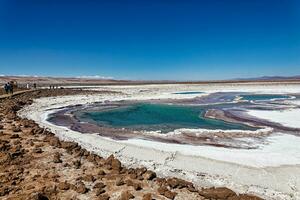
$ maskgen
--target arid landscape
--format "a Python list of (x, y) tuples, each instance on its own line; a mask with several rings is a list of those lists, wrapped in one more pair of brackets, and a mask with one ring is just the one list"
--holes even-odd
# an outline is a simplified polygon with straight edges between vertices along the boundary
[(147, 0), (114, 0), (110, 1), (92, 0), (0, 0), (0, 200), (300, 200), (300, 0)]
[[(29, 91), (25, 93), (5, 98), (1, 98), (0, 102), (1, 112), (1, 122), (0, 143), (1, 155), (0, 180), (1, 184), (0, 189), (0, 198), (9, 200), (22, 199), (115, 199), (123, 200), (132, 199), (141, 199), (145, 200), (154, 199), (204, 199), (255, 200), (261, 199), (252, 195), (238, 194), (229, 189), (224, 187), (214, 188), (206, 188), (196, 187), (190, 182), (181, 179), (170, 177), (157, 177), (156, 173), (144, 167), (136, 168), (127, 168), (117, 159), (112, 155), (106, 158), (94, 153), (83, 148), (75, 142), (61, 141), (55, 135), (45, 128), (39, 127), (34, 121), (20, 118), (17, 113), (21, 108), (32, 103), (37, 98), (48, 97), (52, 97), (64, 95), (88, 95), (96, 91), (81, 91), (69, 89), (50, 90), (45, 89), (43, 90)], [(96, 92), (101, 96), (101, 92)]]

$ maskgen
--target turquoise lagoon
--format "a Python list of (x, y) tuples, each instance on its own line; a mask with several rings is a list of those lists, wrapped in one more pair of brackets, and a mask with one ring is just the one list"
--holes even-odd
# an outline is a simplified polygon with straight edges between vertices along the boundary
[(255, 130), (254, 128), (242, 124), (234, 123), (228, 123), (221, 120), (208, 119), (204, 117), (205, 108), (198, 106), (177, 105), (142, 103), (129, 105), (107, 110), (95, 110), (82, 112), (77, 116), (80, 120), (98, 124), (98, 125), (119, 128), (131, 128), (137, 130), (142, 130), (155, 131), (160, 130), (163, 132), (168, 132), (180, 128), (195, 128), (212, 129), (235, 130)]

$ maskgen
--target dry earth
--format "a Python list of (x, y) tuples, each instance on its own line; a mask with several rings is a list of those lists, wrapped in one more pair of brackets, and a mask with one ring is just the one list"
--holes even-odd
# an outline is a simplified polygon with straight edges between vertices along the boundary
[(112, 199), (120, 200), (135, 199), (140, 199), (147, 200), (156, 199), (160, 200), (167, 199), (172, 199), (181, 200), (185, 199), (238, 200), (260, 200), (261, 198), (250, 195), (242, 194), (239, 195), (227, 188), (196, 188), (192, 183), (176, 178), (169, 177), (161, 178), (157, 177), (155, 172), (143, 168), (129, 169), (124, 167), (121, 162), (112, 155), (107, 158), (105, 158), (87, 151), (74, 142), (61, 141), (52, 133), (45, 129), (41, 128), (33, 121), (19, 118), (16, 113), (19, 109), (26, 105), (31, 103), (34, 98), (50, 96), (65, 95), (87, 94), (93, 91), (85, 91), (66, 89), (61, 89), (57, 90), (43, 90), (31, 91), (8, 98), (0, 99), (0, 199), (14, 200), (19, 199), (37, 199), (41, 200), (54, 199), (97, 199), (101, 200)]

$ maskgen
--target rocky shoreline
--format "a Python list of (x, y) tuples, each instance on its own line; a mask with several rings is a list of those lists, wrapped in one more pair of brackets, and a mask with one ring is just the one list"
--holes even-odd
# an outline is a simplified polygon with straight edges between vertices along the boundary
[(27, 119), (23, 119), (17, 116), (17, 111), (26, 105), (31, 104), (34, 98), (46, 97), (64, 95), (88, 94), (95, 93), (95, 91), (86, 91), (66, 89), (60, 90), (44, 90), (32, 91), (1, 100), (0, 101), (0, 199), (74, 199), (117, 199), (121, 200), (132, 199), (141, 199), (145, 200), (152, 199), (200, 199), (259, 200), (261, 198), (245, 194), (238, 194), (227, 188), (197, 188), (192, 183), (181, 179), (169, 177), (167, 178), (161, 178), (156, 176), (155, 172), (143, 168), (127, 168), (123, 166), (121, 162), (112, 155), (107, 158), (92, 153), (80, 147), (77, 143), (64, 141), (60, 141), (54, 134), (47, 130), (38, 126), (35, 122)]

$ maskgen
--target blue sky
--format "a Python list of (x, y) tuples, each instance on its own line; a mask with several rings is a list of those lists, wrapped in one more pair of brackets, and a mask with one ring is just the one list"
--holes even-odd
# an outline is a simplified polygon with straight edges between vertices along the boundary
[(268, 75), (278, 75), (291, 76), (300, 74), (300, 1), (296, 0), (162, 0), (139, 1), (135, 0), (113, 0), (109, 1), (89, 0), (0, 0), (0, 74), (17, 74), (49, 76), (69, 76), (98, 75), (120, 79), (169, 80), (203, 80), (254, 77)]

